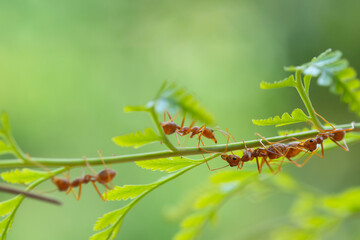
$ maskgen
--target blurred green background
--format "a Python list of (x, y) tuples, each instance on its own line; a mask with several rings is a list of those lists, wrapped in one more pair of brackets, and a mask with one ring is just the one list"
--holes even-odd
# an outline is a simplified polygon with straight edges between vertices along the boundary
[[(341, 50), (354, 68), (360, 70), (359, 1), (248, 1), (65, 1), (53, 2), (38, 0), (34, 1), (0, 1), (0, 109), (9, 113), (14, 135), (25, 152), (41, 157), (67, 157), (96, 156), (98, 148), (106, 155), (135, 153), (133, 149), (121, 148), (112, 143), (111, 137), (153, 126), (150, 118), (144, 114), (125, 114), (122, 110), (125, 105), (143, 104), (152, 98), (164, 80), (168, 80), (188, 89), (213, 114), (222, 129), (228, 128), (237, 139), (254, 139), (255, 131), (267, 136), (276, 135), (277, 129), (270, 127), (256, 127), (251, 122), (251, 118), (264, 118), (303, 106), (295, 90), (285, 89), (266, 91), (259, 89), (259, 82), (280, 80), (289, 75), (283, 71), (283, 66), (296, 65), (306, 62), (328, 48)], [(27, 199), (17, 213), (9, 239), (85, 239), (93, 233), (92, 228), (97, 218), (104, 213), (121, 206), (122, 202), (103, 203), (89, 184), (80, 201), (61, 193), (53, 193), (65, 203), (61, 208)], [(198, 183), (200, 187), (212, 173), (204, 165), (153, 192), (137, 205), (126, 217), (117, 239), (170, 239), (178, 228), (177, 223), (167, 221), (163, 215), (165, 207), (173, 205)], [(222, 209), (217, 227), (207, 227), (201, 239), (240, 239), (258, 224), (286, 214), (291, 202), (290, 197), (276, 194), (264, 202), (254, 202), (240, 196), (229, 201)], [(291, 166), (283, 169), (301, 182), (307, 183), (328, 193), (337, 192), (360, 184), (359, 174), (358, 145), (352, 145), (349, 153), (337, 149), (327, 153), (325, 159), (313, 158), (302, 170)], [(313, 83), (311, 94), (316, 110), (332, 122), (345, 123), (358, 119), (337, 97), (330, 94), (326, 88), (319, 88)], [(132, 163), (112, 166), (118, 173), (115, 185), (147, 183), (163, 175), (139, 169)], [(164, 148), (155, 144), (136, 151), (150, 151)], [(49, 182), (40, 187), (45, 191), (54, 188)], [(344, 230), (341, 240), (354, 232)], [(71, 172), (73, 177), (81, 173), (79, 169)], [(223, 164), (218, 158), (210, 164)], [(0, 200), (8, 199), (9, 195), (1, 195)]]

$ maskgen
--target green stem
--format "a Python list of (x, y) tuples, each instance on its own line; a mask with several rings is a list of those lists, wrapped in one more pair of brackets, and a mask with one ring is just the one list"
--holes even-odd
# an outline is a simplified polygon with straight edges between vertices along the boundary
[(157, 127), (158, 131), (161, 135), (162, 141), (168, 148), (174, 152), (177, 152), (178, 150), (169, 140), (165, 134), (162, 128), (158, 119), (158, 117), (155, 111), (154, 107), (153, 106), (150, 110), (150, 113), (156, 127)]
[[(197, 155), (207, 153), (206, 151), (223, 153), (227, 147), (227, 151), (234, 151), (244, 149), (244, 145), (243, 142), (235, 142), (237, 143), (225, 144), (220, 144), (206, 147), (202, 147), (205, 151), (203, 151), (197, 147), (192, 147), (180, 148), (175, 152), (167, 150), (163, 151), (118, 156), (110, 157), (104, 157), (104, 159), (107, 164), (131, 162), (145, 160), (164, 158), (179, 156)], [(85, 166), (85, 161), (81, 158), (68, 159), (48, 158), (39, 158), (33, 157), (32, 160), (46, 166), (51, 167), (68, 166), (66, 167)], [(287, 140), (292, 141), (291, 137), (299, 139), (306, 139), (314, 137), (318, 134), (318, 130), (312, 130), (281, 136), (270, 137), (266, 140), (273, 142)], [(9, 167), (25, 167), (34, 166), (34, 163), (25, 163), (18, 159), (4, 160), (6, 159), (0, 161), (0, 168)], [(246, 146), (250, 148), (261, 147), (259, 139), (254, 140), (245, 141)], [(102, 161), (100, 157), (95, 158), (87, 158), (88, 162), (92, 165), (103, 165)], [(346, 124), (344, 125), (340, 125), (334, 126), (338, 129), (345, 128), (350, 128), (352, 124)], [(356, 123), (353, 131), (360, 131), (360, 123)]]
[(307, 109), (309, 116), (310, 114), (311, 121), (318, 130), (322, 130), (324, 129), (320, 122), (316, 116), (315, 112), (308, 95), (306, 94), (305, 89), (302, 82), (301, 73), (303, 73), (299, 70), (297, 70), (295, 74), (296, 85), (296, 89), (297, 89), (299, 94)]
[(28, 159), (24, 157), (24, 154), (13, 137), (11, 133), (6, 131), (6, 133), (4, 135), (5, 138), (11, 146), (13, 151), (15, 155), (25, 163), (29, 163), (29, 161)]

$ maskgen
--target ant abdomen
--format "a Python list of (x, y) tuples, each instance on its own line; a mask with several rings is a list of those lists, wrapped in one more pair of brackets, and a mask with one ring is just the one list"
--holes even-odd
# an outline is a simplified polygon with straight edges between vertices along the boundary
[(59, 191), (64, 191), (68, 190), (69, 186), (70, 188), (70, 184), (69, 180), (66, 179), (53, 177), (52, 180), (52, 181), (57, 187)]
[(333, 140), (338, 141), (342, 141), (344, 138), (346, 133), (344, 132), (346, 131), (340, 131), (332, 133), (330, 135)]
[(101, 171), (100, 171), (97, 176), (97, 181), (102, 184), (110, 182), (116, 175), (116, 172), (114, 170), (110, 169), (105, 169)]
[(170, 135), (176, 132), (177, 129), (179, 128), (176, 123), (172, 122), (165, 122), (160, 124), (162, 127), (166, 135)]

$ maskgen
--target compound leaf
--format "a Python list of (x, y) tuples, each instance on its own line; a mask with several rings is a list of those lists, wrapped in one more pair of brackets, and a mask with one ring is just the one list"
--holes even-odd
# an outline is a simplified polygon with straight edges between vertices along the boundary
[(154, 171), (164, 171), (168, 173), (172, 172), (191, 166), (198, 164), (200, 164), (202, 161), (187, 159), (189, 158), (179, 157), (175, 157), (173, 158), (165, 158), (152, 160), (138, 161), (135, 163), (139, 166), (145, 169), (148, 169)]
[(215, 120), (211, 114), (207, 112), (203, 106), (194, 98), (192, 94), (188, 93), (185, 89), (176, 87), (176, 83), (168, 86), (163, 85), (156, 99), (148, 103), (148, 107), (154, 105), (157, 112), (160, 113), (164, 113), (165, 110), (172, 110), (170, 111), (182, 110), (182, 111), (190, 114), (192, 118), (199, 120), (204, 123), (208, 125), (214, 124)]
[(37, 171), (30, 169), (25, 168), (20, 170), (18, 169), (17, 169), (7, 172), (1, 173), (1, 176), (3, 180), (11, 183), (22, 184), (28, 184), (39, 179), (44, 177), (49, 176), (49, 173), (38, 171)]
[(263, 119), (257, 120), (253, 119), (252, 122), (257, 125), (261, 126), (272, 125), (276, 125), (276, 127), (285, 125), (303, 122), (305, 122), (310, 119), (309, 118), (301, 109), (296, 108), (291, 114), (291, 117), (287, 112), (282, 115), (281, 118), (279, 116), (271, 117), (267, 119)]
[(293, 75), (290, 76), (281, 81), (273, 82), (275, 83), (263, 82), (263, 80), (260, 84), (260, 88), (263, 89), (284, 88), (282, 87), (294, 87), (296, 85), (295, 80)]
[(161, 140), (161, 137), (156, 134), (151, 128), (146, 128), (143, 133), (139, 131), (135, 133), (136, 134), (132, 133), (126, 135), (114, 137), (112, 139), (117, 145), (121, 146), (138, 148), (146, 144), (152, 143)]

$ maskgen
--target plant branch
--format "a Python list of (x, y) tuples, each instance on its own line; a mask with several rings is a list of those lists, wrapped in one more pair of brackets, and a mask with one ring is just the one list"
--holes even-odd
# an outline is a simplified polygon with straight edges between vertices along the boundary
[(314, 109), (310, 100), (308, 94), (306, 94), (304, 86), (302, 82), (301, 74), (301, 70), (297, 70), (295, 74), (296, 88), (299, 94), (307, 109), (309, 116), (310, 114), (311, 121), (317, 129), (322, 130), (324, 129), (320, 122), (319, 121), (315, 113)]
[[(197, 155), (206, 153), (208, 152), (203, 151), (197, 147), (186, 147), (184, 148), (180, 148), (175, 152), (169, 150), (145, 153), (108, 157), (104, 157), (104, 159), (107, 164), (131, 162), (145, 160), (182, 156)], [(49, 167), (54, 167), (65, 166), (69, 167), (82, 166), (86, 166), (85, 161), (81, 158), (68, 159), (48, 158), (39, 158), (33, 157), (31, 160)], [(318, 134), (318, 130), (312, 130), (281, 136), (270, 137), (266, 139), (273, 142), (281, 141), (288, 139), (292, 141), (291, 137), (294, 137), (298, 139), (306, 139), (314, 137)], [(243, 142), (237, 142), (226, 145), (226, 144), (215, 145), (201, 148), (207, 151), (219, 153), (224, 153), (227, 146), (227, 151), (232, 151), (244, 149), (244, 145)], [(9, 167), (24, 167), (35, 166), (31, 163), (26, 163), (18, 159), (13, 159), (7, 160), (5, 159), (0, 161), (0, 168)], [(261, 147), (260, 139), (245, 141), (246, 146), (250, 148)], [(100, 157), (95, 158), (87, 158), (88, 162), (92, 165), (103, 165), (102, 161)], [(336, 129), (346, 128), (350, 128), (352, 124), (336, 125)], [(360, 123), (356, 123), (353, 131), (360, 131)]]

